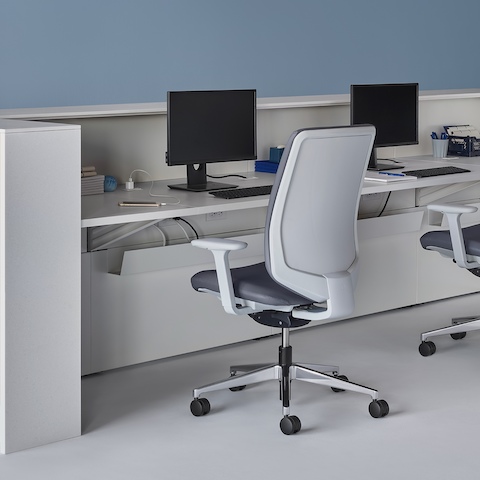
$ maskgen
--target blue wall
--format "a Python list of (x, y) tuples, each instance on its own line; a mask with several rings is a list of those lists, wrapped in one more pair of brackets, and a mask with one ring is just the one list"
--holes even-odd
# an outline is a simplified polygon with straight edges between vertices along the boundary
[(348, 92), (350, 83), (419, 81), (421, 90), (480, 87), (480, 67), (475, 54), (478, 35), (478, 0), (437, 1), (419, 0), (0, 0), (0, 108), (10, 108), (165, 101), (167, 90), (233, 88), (256, 88), (259, 97), (342, 93)]

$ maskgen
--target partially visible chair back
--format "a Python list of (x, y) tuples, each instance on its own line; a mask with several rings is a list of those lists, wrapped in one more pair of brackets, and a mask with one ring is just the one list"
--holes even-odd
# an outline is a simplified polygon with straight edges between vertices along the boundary
[(354, 273), (358, 251), (356, 223), (362, 186), (375, 135), (375, 128), (369, 125), (328, 128), (305, 129), (294, 132), (289, 139), (280, 163), (270, 198), (265, 231), (265, 262), (270, 275), (279, 283), (296, 292), (314, 300), (321, 301), (328, 297), (324, 275), (340, 272)]
[[(456, 204), (434, 204), (426, 206), (428, 210), (441, 213), (447, 218), (449, 230), (435, 230), (427, 232), (419, 239), (423, 249), (436, 251), (443, 256), (454, 260), (456, 265), (469, 271), (476, 276), (480, 276), (480, 224), (475, 224), (462, 228), (461, 216), (465, 214), (473, 214), (478, 210), (477, 206)], [(460, 340), (466, 336), (466, 332), (480, 329), (480, 317), (467, 317), (456, 317), (452, 319), (451, 325), (422, 333), (418, 352), (423, 356), (432, 356), (436, 351), (436, 346), (434, 342), (428, 339), (438, 336), (449, 334), (454, 340)]]

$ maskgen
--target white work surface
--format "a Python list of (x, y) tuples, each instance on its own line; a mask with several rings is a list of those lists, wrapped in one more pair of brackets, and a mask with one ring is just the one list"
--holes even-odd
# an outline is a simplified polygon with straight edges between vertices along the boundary
[(399, 158), (395, 159), (405, 168), (391, 171), (397, 173), (410, 170), (449, 166), (456, 166), (471, 170), (467, 173), (419, 178), (415, 180), (383, 183), (384, 182), (366, 181), (362, 190), (362, 195), (390, 191), (395, 191), (428, 187), (443, 186), (453, 184), (461, 184), (467, 182), (475, 182), (480, 180), (480, 157), (458, 157), (436, 158), (429, 156), (415, 156), (417, 157)]
[[(188, 216), (211, 213), (221, 210), (225, 211), (251, 209), (268, 205), (268, 196), (261, 196), (227, 200), (217, 198), (207, 192), (193, 192), (171, 189), (167, 185), (180, 182), (177, 180), (162, 180), (154, 182), (148, 182), (136, 184), (138, 189), (131, 191), (125, 191), (124, 185), (120, 185), (116, 191), (107, 193), (103, 195), (90, 195), (82, 197), (82, 227), (91, 227), (141, 221), (157, 220), (180, 216)], [(267, 173), (242, 174), (253, 178), (244, 179), (232, 177), (232, 179), (222, 179), (222, 183), (230, 183), (234, 186), (245, 187), (264, 185), (272, 185), (275, 176)], [(155, 201), (174, 204), (160, 207), (122, 207), (117, 204), (123, 201)], [(165, 195), (165, 197), (150, 196), (150, 191), (155, 195)], [(180, 204), (175, 204), (179, 200)]]
[[(115, 192), (106, 193), (102, 195), (91, 195), (82, 197), (82, 228), (163, 219), (180, 216), (190, 216), (220, 211), (242, 210), (251, 209), (268, 205), (268, 196), (261, 196), (227, 200), (215, 197), (207, 192), (190, 192), (172, 189), (168, 188), (168, 184), (174, 184), (177, 180), (163, 180), (154, 182), (153, 187), (151, 182), (137, 184), (141, 189), (130, 191), (125, 191), (124, 186), (120, 185)], [(480, 181), (480, 157), (458, 157), (442, 159), (438, 159), (431, 156), (419, 156), (399, 159), (405, 165), (404, 170), (453, 165), (471, 170), (472, 172), (461, 174), (436, 176), (409, 181), (387, 182), (365, 181), (362, 191), (362, 195), (392, 191), (396, 191)], [(274, 178), (273, 174), (256, 172), (244, 174), (250, 178), (244, 179), (233, 178), (221, 180), (225, 183), (231, 183), (233, 188), (237, 184), (240, 188), (245, 187), (273, 184)], [(122, 201), (155, 201), (175, 204), (176, 198), (181, 202), (177, 205), (170, 205), (158, 207), (122, 207), (117, 204)], [(156, 195), (165, 195), (169, 197), (156, 197), (148, 195), (150, 191)], [(391, 170), (396, 173), (403, 170)]]

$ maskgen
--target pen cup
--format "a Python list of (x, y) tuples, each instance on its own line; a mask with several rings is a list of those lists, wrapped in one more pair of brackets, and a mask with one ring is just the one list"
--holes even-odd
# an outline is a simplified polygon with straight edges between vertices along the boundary
[(449, 139), (432, 139), (433, 153), (433, 157), (439, 158), (443, 158), (447, 156), (448, 146)]
[(280, 163), (281, 158), (284, 150), (284, 146), (277, 146), (279, 147), (274, 147), (270, 148), (269, 157), (270, 162)]

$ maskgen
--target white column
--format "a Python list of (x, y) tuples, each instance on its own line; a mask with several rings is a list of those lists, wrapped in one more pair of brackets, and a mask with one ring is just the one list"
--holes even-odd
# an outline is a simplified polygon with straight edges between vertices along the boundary
[(0, 120), (0, 453), (8, 453), (81, 435), (80, 342), (80, 127), (52, 123)]

